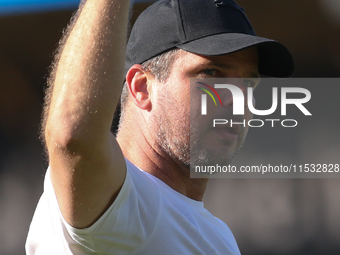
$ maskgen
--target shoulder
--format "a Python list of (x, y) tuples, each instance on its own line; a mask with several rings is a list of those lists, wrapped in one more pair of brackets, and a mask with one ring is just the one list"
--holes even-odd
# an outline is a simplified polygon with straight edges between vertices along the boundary
[[(73, 249), (81, 250), (83, 254), (90, 254), (94, 250), (102, 252), (109, 247), (111, 254), (120, 254), (120, 247), (125, 251), (132, 251), (143, 244), (154, 228), (159, 217), (161, 204), (159, 188), (151, 176), (138, 168), (130, 162), (126, 160), (127, 168), (127, 173), (122, 187), (115, 201), (108, 209), (90, 228), (78, 229), (71, 226), (64, 220), (60, 211), (50, 178), (49, 169), (46, 174), (44, 186), (44, 193), (41, 198), (32, 221), (26, 245), (27, 251), (40, 250), (44, 249), (51, 251), (55, 248), (59, 253), (63, 250), (62, 254), (79, 254), (73, 253)], [(121, 245), (124, 241), (129, 240), (129, 244), (123, 248)], [(27, 254), (38, 254), (32, 252)]]

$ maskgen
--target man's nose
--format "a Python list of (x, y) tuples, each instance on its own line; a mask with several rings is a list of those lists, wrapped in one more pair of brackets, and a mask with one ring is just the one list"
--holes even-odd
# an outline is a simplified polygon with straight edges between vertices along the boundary
[(237, 78), (233, 79), (229, 79), (222, 83), (225, 83), (223, 84), (216, 84), (214, 87), (218, 89), (220, 97), (222, 102), (222, 106), (227, 108), (231, 107), (235, 104), (239, 106), (240, 104), (244, 105), (244, 108), (247, 107), (247, 87), (244, 82), (242, 78)]

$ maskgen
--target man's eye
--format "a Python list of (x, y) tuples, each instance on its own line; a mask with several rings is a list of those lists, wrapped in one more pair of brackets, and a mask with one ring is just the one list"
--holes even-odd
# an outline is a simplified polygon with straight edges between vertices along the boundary
[(216, 74), (216, 70), (214, 69), (205, 69), (203, 72), (207, 75), (211, 76), (215, 76)]

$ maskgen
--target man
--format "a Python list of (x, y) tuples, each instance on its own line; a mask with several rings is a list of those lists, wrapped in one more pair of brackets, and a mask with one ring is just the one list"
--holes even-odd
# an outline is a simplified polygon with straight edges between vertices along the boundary
[[(235, 239), (227, 226), (208, 212), (201, 203), (208, 179), (191, 179), (189, 174), (190, 160), (190, 141), (189, 116), (190, 78), (222, 77), (243, 78), (255, 86), (260, 74), (285, 78), (292, 74), (293, 66), (291, 55), (284, 46), (271, 40), (257, 37), (241, 8), (231, 0), (165, 0), (157, 2), (145, 11), (136, 22), (128, 42), (125, 61), (125, 47), (129, 2), (125, 0), (86, 0), (80, 8), (61, 45), (50, 80), (51, 87), (47, 93), (44, 127), (50, 165), (46, 175), (44, 193), (40, 201), (31, 226), (26, 246), (27, 254), (240, 254)], [(243, 143), (247, 130), (237, 131), (228, 129), (220, 135), (229, 144), (224, 147), (226, 154), (211, 150), (211, 154), (219, 153), (229, 161)], [(122, 95), (122, 114), (117, 139), (110, 133), (110, 125), (125, 77), (125, 83)], [(229, 112), (233, 101), (225, 99), (224, 108)], [(216, 133), (209, 133), (205, 139), (216, 138)], [(238, 84), (244, 92), (248, 83)], [(251, 115), (248, 109), (244, 118), (250, 119)], [(124, 63), (127, 72), (124, 76)]]

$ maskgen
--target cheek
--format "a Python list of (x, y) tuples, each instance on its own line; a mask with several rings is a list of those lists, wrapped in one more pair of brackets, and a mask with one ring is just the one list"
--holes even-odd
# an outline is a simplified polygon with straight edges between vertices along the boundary
[[(252, 119), (253, 117), (253, 113), (251, 113), (248, 106), (247, 106), (245, 110), (245, 115), (244, 117), (246, 121), (248, 121)], [(255, 105), (256, 101), (254, 97), (253, 98), (252, 102), (254, 107), (255, 107)]]
[(190, 88), (190, 80), (188, 84), (186, 81), (180, 80), (179, 81), (173, 88), (173, 91), (172, 91), (175, 96), (177, 105), (173, 105), (170, 107), (177, 107), (177, 108), (182, 110), (184, 114), (189, 114), (190, 112), (191, 91)]

